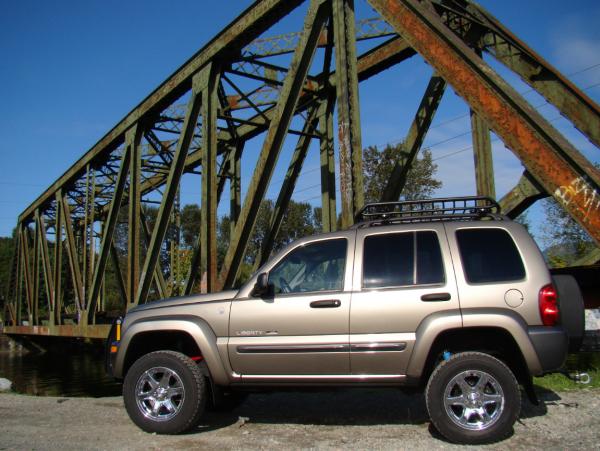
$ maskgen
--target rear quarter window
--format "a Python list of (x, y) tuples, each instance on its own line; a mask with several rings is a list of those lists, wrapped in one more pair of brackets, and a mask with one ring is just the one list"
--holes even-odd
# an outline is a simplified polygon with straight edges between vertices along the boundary
[(472, 284), (502, 282), (517, 281), (525, 278), (525, 269), (519, 252), (513, 239), (506, 230), (489, 228), (490, 229), (467, 229), (457, 230), (456, 235), (462, 264), (467, 282)]

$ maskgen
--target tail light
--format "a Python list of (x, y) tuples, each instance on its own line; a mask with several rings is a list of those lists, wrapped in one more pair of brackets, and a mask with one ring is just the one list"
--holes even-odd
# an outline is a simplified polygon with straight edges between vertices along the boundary
[(540, 289), (539, 296), (539, 303), (540, 315), (544, 326), (553, 326), (557, 324), (559, 317), (558, 298), (556, 290), (552, 284), (548, 284)]

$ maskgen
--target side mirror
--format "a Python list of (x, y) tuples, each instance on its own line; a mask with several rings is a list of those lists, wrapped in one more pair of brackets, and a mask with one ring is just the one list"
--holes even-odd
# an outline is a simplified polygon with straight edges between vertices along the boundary
[(252, 296), (261, 296), (269, 292), (268, 273), (262, 273), (258, 275), (256, 282), (252, 291)]

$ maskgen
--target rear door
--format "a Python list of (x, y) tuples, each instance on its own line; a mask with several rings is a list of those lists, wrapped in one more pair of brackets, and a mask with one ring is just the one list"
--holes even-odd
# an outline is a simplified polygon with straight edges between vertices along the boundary
[(417, 337), (416, 332), (422, 321), (431, 314), (439, 312), (450, 312), (459, 313), (459, 302), (448, 245), (442, 224), (416, 224), (410, 228), (382, 227), (358, 229), (354, 273), (354, 290), (350, 320), (351, 369), (353, 374), (404, 375)]

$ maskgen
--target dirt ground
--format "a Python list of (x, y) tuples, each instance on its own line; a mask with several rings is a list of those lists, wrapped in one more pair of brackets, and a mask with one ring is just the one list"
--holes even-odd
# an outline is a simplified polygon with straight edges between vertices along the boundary
[[(269, 449), (438, 449), (459, 448), (440, 437), (430, 425), (422, 395), (407, 395), (393, 389), (357, 389), (323, 392), (286, 392), (253, 394), (235, 411), (225, 414), (208, 414), (197, 430), (182, 436), (166, 436), (144, 433), (131, 423), (124, 409), (121, 398), (75, 398), (35, 397), (12, 394), (0, 394), (0, 449), (51, 449), (70, 450), (93, 449)], [(520, 418), (511, 437), (503, 442), (486, 446), (491, 449), (600, 449), (600, 390), (589, 389), (562, 393), (542, 392), (542, 405), (534, 406), (524, 400)]]

